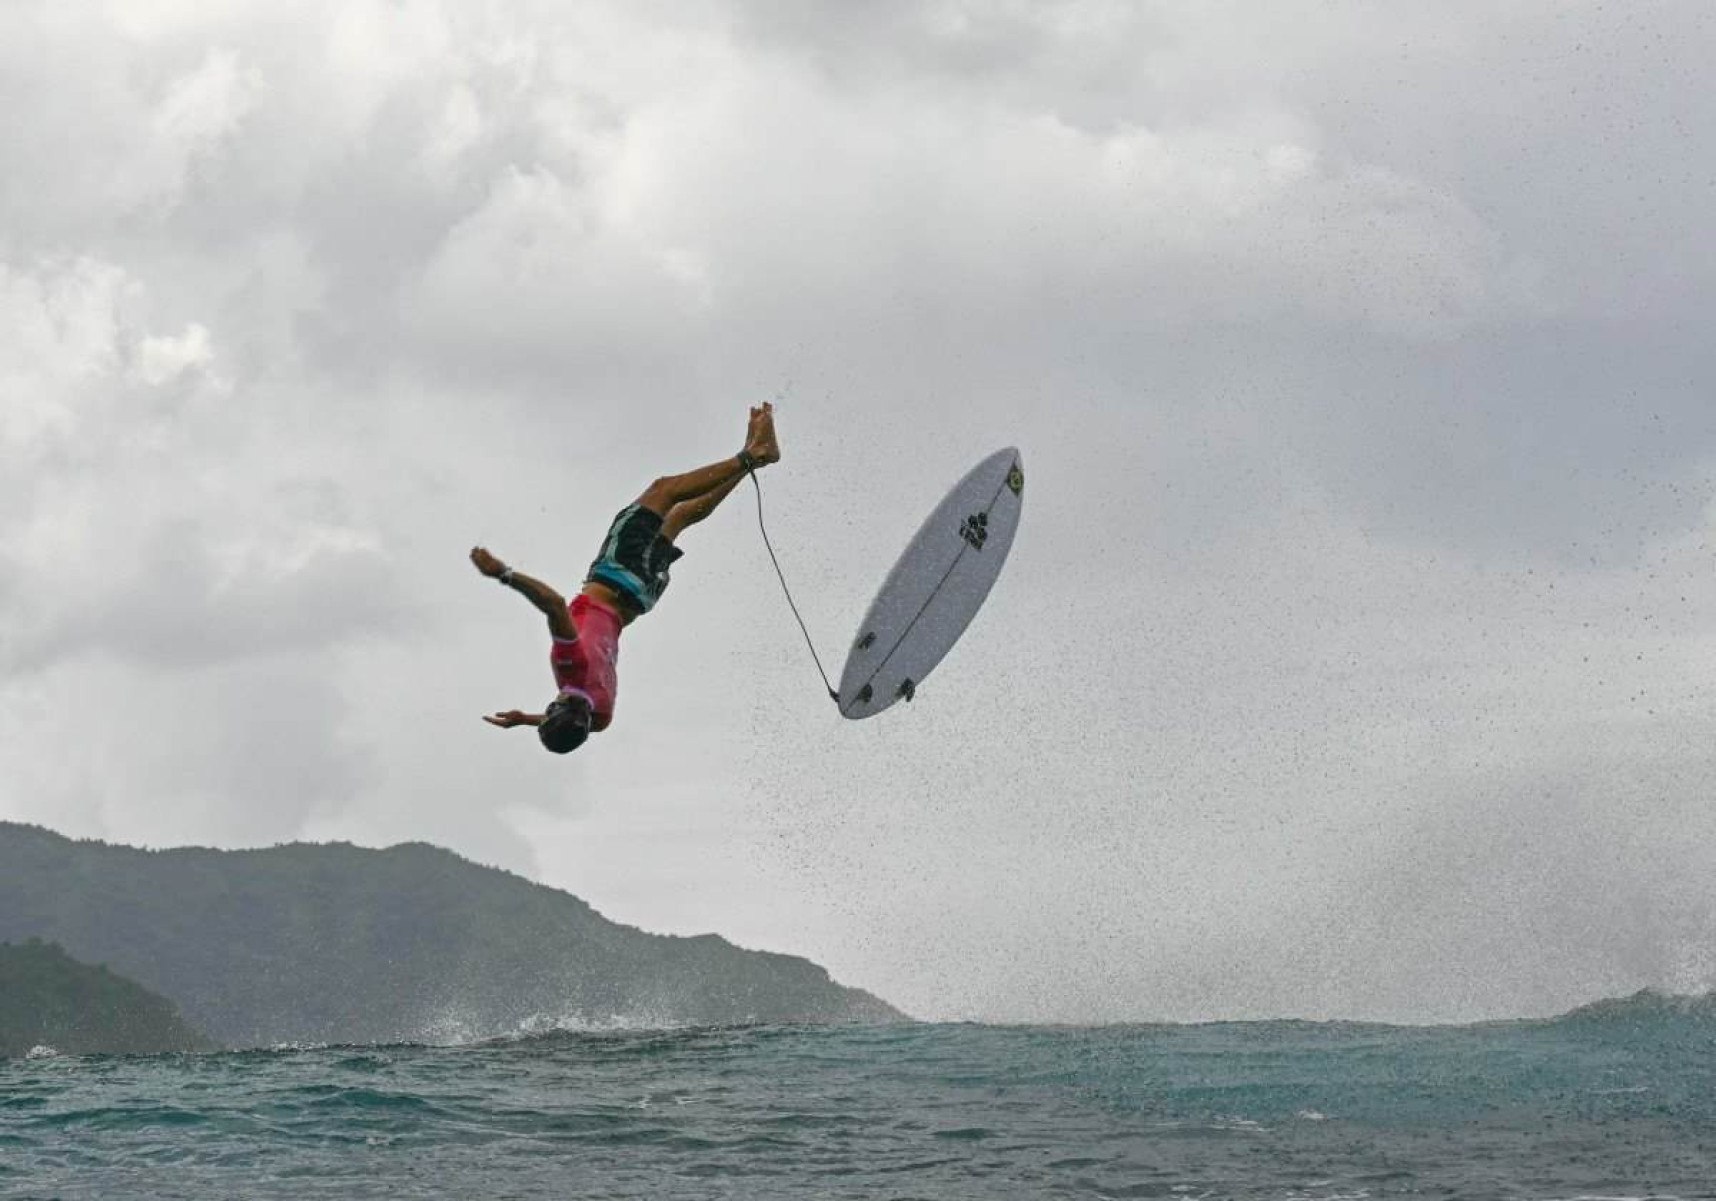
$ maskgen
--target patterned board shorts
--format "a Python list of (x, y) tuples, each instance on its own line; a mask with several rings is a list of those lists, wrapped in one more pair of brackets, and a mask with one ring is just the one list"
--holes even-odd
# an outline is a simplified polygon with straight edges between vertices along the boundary
[(684, 554), (681, 550), (661, 535), (663, 519), (658, 513), (634, 503), (621, 511), (612, 522), (600, 553), (589, 569), (585, 580), (599, 582), (613, 589), (643, 613), (653, 608), (668, 585), (670, 566)]

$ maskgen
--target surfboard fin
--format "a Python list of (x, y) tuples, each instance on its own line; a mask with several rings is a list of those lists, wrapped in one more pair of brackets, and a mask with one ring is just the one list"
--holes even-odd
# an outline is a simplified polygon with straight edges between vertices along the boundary
[(912, 701), (915, 695), (915, 682), (908, 678), (903, 680), (899, 687), (897, 695), (908, 702)]

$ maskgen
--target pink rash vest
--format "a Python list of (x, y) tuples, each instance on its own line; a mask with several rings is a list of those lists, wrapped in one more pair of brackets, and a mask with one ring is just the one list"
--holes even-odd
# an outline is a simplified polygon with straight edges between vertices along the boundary
[(617, 692), (617, 656), (622, 623), (620, 615), (608, 607), (581, 593), (568, 604), (569, 616), (578, 636), (571, 640), (554, 638), (549, 661), (560, 692), (581, 692), (589, 698), (592, 708), (592, 731), (602, 731), (611, 723)]

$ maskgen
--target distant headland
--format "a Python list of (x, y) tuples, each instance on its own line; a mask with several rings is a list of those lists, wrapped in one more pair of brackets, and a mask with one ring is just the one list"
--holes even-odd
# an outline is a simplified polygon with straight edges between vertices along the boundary
[(148, 1054), (215, 1049), (214, 1043), (185, 1024), (172, 1002), (101, 966), (75, 962), (59, 945), (31, 939), (18, 946), (0, 942), (0, 1058), (21, 1057), (34, 1053), (85, 1054)]
[(801, 957), (739, 949), (718, 936), (664, 937), (611, 922), (578, 898), (422, 843), (372, 850), (340, 843), (229, 851), (194, 848), (152, 851), (68, 838), (38, 827), (0, 822), (0, 943), (13, 943), (34, 977), (77, 977), (97, 995), (137, 983), (137, 1012), (183, 1014), (180, 1026), (149, 1027), (163, 1038), (137, 1050), (215, 1044), (235, 1048), (286, 1044), (464, 1041), (564, 1026), (654, 1026), (902, 1021), (906, 1016), (872, 994), (834, 983), (824, 969)]

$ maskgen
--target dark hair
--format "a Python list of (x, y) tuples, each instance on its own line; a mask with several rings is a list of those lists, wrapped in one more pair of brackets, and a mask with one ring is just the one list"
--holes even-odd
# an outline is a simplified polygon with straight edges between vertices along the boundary
[(537, 728), (539, 739), (546, 749), (557, 754), (569, 753), (582, 745), (590, 732), (592, 717), (591, 703), (582, 696), (563, 694), (548, 706), (544, 719)]

